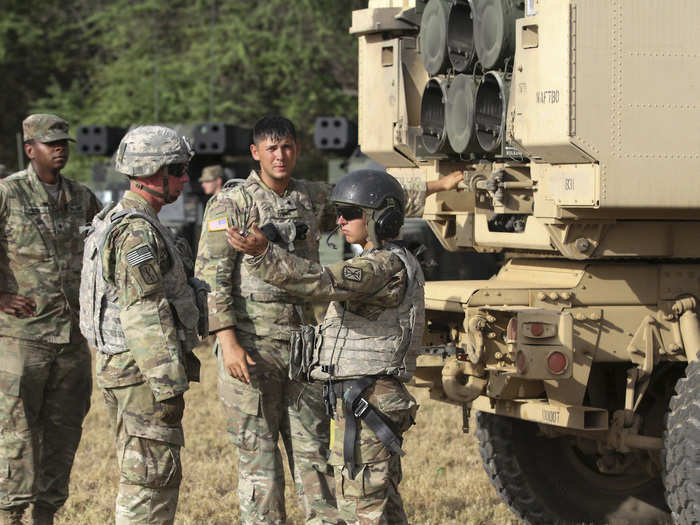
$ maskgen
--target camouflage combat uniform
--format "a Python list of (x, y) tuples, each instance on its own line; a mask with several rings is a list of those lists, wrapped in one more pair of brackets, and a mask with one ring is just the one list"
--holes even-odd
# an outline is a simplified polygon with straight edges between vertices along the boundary
[[(97, 385), (104, 389), (104, 396), (116, 433), (117, 454), (120, 470), (120, 482), (116, 505), (116, 524), (171, 524), (174, 520), (181, 478), (180, 448), (185, 444), (181, 422), (184, 409), (183, 393), (189, 388), (188, 381), (199, 381), (199, 362), (191, 351), (196, 341), (197, 308), (193, 294), (186, 291), (174, 302), (171, 289), (178, 286), (188, 288), (186, 273), (174, 240), (164, 227), (156, 227), (153, 223), (159, 224), (155, 211), (145, 199), (136, 193), (128, 191), (118, 205), (106, 215), (109, 221), (125, 210), (130, 212), (109, 232), (101, 255), (105, 280), (116, 288), (116, 304), (119, 312), (117, 326), (103, 326), (104, 332), (113, 338), (114, 332), (122, 331), (126, 350), (111, 348), (96, 353)], [(148, 216), (150, 220), (141, 217), (132, 213)]]
[(34, 301), (36, 307), (34, 316), (20, 318), (0, 312), (0, 509), (22, 508), (33, 502), (35, 507), (43, 507), (49, 515), (63, 505), (68, 495), (69, 476), (82, 431), (82, 422), (89, 409), (91, 388), (90, 357), (89, 350), (78, 328), (78, 293), (83, 247), (80, 227), (90, 222), (101, 206), (92, 192), (81, 184), (59, 175), (58, 199), (50, 196), (31, 166), (0, 181), (0, 291), (22, 295)]
[[(281, 433), (289, 463), (308, 522), (319, 522), (320, 517), (335, 523), (335, 502), (332, 492), (333, 485), (327, 465), (329, 434), (329, 421), (325, 413), (320, 385), (304, 384), (288, 379), (289, 346), (290, 330), (301, 322), (294, 305), (303, 305), (303, 301), (251, 277), (241, 265), (241, 255), (228, 245), (225, 234), (227, 223), (242, 225), (276, 223), (284, 239), (280, 241), (285, 250), (293, 250), (302, 257), (317, 261), (320, 231), (334, 229), (335, 210), (328, 202), (330, 185), (292, 179), (284, 195), (280, 196), (265, 185), (254, 171), (245, 182), (233, 187), (226, 187), (209, 201), (198, 250), (195, 275), (212, 286), (209, 298), (209, 327), (212, 332), (234, 327), (238, 341), (256, 363), (251, 369), (251, 381), (249, 385), (232, 378), (224, 368), (222, 354), (219, 350), (219, 393), (228, 414), (227, 428), (232, 442), (239, 450), (239, 476), (238, 493), (243, 523), (283, 524), (286, 520), (284, 494), (284, 473), (278, 438)], [(309, 227), (304, 239), (296, 236), (295, 223)]]
[[(364, 392), (363, 398), (382, 413), (394, 435), (400, 441), (403, 434), (413, 424), (418, 405), (399, 379), (406, 380), (415, 369), (415, 354), (408, 355), (420, 342), (424, 315), (422, 294), (424, 281), (416, 260), (404, 248), (370, 250), (355, 258), (326, 267), (292, 256), (271, 243), (264, 254), (253, 258), (246, 256), (244, 264), (252, 274), (295, 295), (332, 301), (320, 329), (321, 334), (319, 365), (311, 371), (311, 378), (327, 377), (328, 365), (332, 362), (339, 377), (355, 377), (370, 376), (377, 379)], [(330, 463), (334, 465), (339, 517), (348, 524), (395, 524), (407, 522), (398, 488), (401, 477), (400, 456), (391, 454), (372, 430), (359, 420), (354, 452), (355, 474), (349, 472), (343, 456), (343, 445), (347, 415), (339, 394), (338, 403), (335, 408), (334, 433)], [(403, 348), (403, 354), (382, 356), (380, 352), (387, 347), (387, 340), (396, 348)], [(391, 343), (393, 337), (398, 344)]]

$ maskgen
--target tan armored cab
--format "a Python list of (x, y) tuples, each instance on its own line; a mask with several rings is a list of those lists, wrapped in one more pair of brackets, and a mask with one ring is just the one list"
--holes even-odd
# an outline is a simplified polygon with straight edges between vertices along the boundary
[(426, 287), (427, 328), (417, 376), (435, 398), (463, 405), (467, 427), (470, 409), (476, 410), (485, 468), (511, 509), (527, 522), (608, 522), (622, 518), (630, 523), (693, 522), (700, 519), (695, 473), (700, 442), (700, 411), (693, 396), (700, 384), (700, 325), (695, 311), (700, 285), (700, 4), (691, 0), (489, 0), (371, 1), (367, 9), (354, 12), (351, 31), (359, 37), (359, 139), (362, 150), (400, 179), (420, 176), (430, 181), (459, 168), (464, 174), (463, 190), (429, 196), (423, 216), (446, 249), (505, 253), (506, 263), (493, 280), (428, 283)]

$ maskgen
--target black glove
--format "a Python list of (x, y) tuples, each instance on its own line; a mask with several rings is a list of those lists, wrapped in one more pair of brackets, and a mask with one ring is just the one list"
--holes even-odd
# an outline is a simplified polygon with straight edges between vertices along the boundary
[(184, 412), (185, 404), (184, 398), (182, 394), (176, 396), (162, 401), (160, 401), (161, 420), (168, 426), (175, 426), (181, 423)]
[[(269, 241), (274, 243), (283, 240), (277, 227), (274, 223), (267, 223), (260, 228), (260, 229), (268, 240)], [(306, 240), (306, 235), (309, 229), (308, 225), (301, 223), (295, 223), (295, 240)]]
[(272, 223), (267, 223), (260, 228), (263, 233), (267, 239), (271, 242), (278, 242), (281, 238), (278, 230), (276, 226)]

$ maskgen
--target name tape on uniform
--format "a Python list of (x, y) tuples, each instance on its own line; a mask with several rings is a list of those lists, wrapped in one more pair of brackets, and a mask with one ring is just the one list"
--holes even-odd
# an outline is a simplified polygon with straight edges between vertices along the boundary
[(127, 261), (130, 266), (136, 266), (146, 261), (154, 259), (154, 255), (151, 249), (148, 245), (143, 245), (127, 253), (126, 256)]

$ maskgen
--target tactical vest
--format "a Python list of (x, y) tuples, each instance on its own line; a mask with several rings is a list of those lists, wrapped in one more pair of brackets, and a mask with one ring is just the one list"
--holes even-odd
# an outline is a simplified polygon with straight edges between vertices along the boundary
[[(248, 206), (256, 206), (259, 216), (257, 220), (259, 226), (271, 223), (275, 225), (282, 239), (276, 243), (284, 249), (302, 258), (315, 262), (319, 262), (318, 252), (320, 233), (318, 226), (318, 219), (304, 182), (292, 179), (285, 196), (280, 196), (262, 186), (257, 175), (251, 175), (245, 182), (236, 187), (235, 191), (241, 191), (248, 202)], [(258, 302), (276, 302), (290, 304), (301, 304), (303, 300), (267, 283), (250, 273), (245, 265), (240, 264), (240, 272), (234, 272), (233, 293)], [(309, 227), (304, 239), (297, 238), (295, 224), (302, 223)]]
[(199, 316), (194, 290), (189, 284), (185, 269), (171, 232), (156, 219), (135, 209), (116, 210), (111, 206), (94, 217), (85, 245), (80, 290), (80, 329), (90, 345), (102, 353), (110, 355), (120, 354), (129, 350), (125, 335), (121, 325), (116, 286), (104, 279), (103, 266), (103, 252), (110, 232), (125, 218), (140, 218), (145, 220), (158, 232), (165, 243), (171, 262), (171, 267), (163, 276), (163, 286), (166, 298), (171, 306), (181, 347), (184, 352), (190, 352), (198, 342), (197, 327)]
[(404, 298), (397, 307), (385, 309), (376, 320), (370, 320), (347, 311), (339, 301), (332, 301), (316, 336), (317, 365), (311, 370), (311, 377), (316, 380), (339, 379), (379, 375), (392, 375), (403, 381), (409, 381), (415, 372), (417, 351), (421, 344), (425, 319), (424, 304), (424, 278), (422, 270), (416, 258), (404, 248), (390, 243), (383, 248), (393, 252), (401, 259), (407, 271), (407, 283)]

